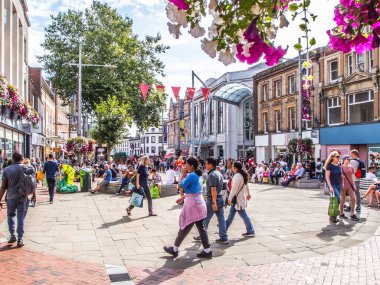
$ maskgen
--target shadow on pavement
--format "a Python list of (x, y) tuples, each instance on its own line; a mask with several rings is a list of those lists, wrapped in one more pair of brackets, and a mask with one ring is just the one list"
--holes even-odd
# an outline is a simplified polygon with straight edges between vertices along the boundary
[[(186, 254), (178, 258), (174, 258), (167, 255), (160, 258), (166, 261), (161, 267), (154, 270), (150, 269), (142, 270), (150, 276), (143, 279), (135, 284), (160, 284), (169, 280), (177, 277), (183, 274), (186, 269), (211, 261), (212, 259), (200, 259), (196, 256), (199, 251), (199, 246), (202, 244), (194, 241), (192, 245), (193, 246), (180, 250)], [(226, 245), (213, 245), (213, 259), (223, 256), (226, 249), (246, 240), (247, 239), (238, 239), (230, 240), (230, 243)]]
[(148, 216), (137, 218), (132, 219), (131, 217), (127, 216), (123, 216), (122, 218), (116, 221), (110, 223), (106, 223), (99, 227), (98, 229), (103, 229), (107, 228), (121, 224), (128, 223), (134, 221), (140, 220), (142, 219), (146, 219), (151, 218)]
[(10, 245), (11, 244), (7, 244), (5, 245), (0, 247), (0, 252), (8, 251), (11, 250), (15, 250), (20, 249), (19, 247)]
[(332, 238), (335, 236), (349, 236), (348, 233), (353, 231), (353, 227), (358, 223), (364, 223), (368, 219), (364, 218), (360, 218), (359, 222), (354, 222), (349, 220), (345, 220), (349, 223), (348, 224), (344, 223), (341, 218), (339, 222), (340, 223), (335, 224), (333, 223), (321, 229), (321, 232), (316, 235), (318, 238), (322, 240), (327, 242), (331, 242), (335, 239)]

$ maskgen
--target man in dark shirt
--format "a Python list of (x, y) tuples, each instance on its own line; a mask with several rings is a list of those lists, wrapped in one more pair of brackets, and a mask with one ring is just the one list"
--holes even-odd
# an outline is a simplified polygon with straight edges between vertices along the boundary
[[(24, 222), (27, 212), (29, 203), (28, 197), (22, 197), (19, 191), (22, 172), (21, 164), (23, 160), (22, 154), (16, 152), (13, 155), (12, 159), (14, 163), (6, 168), (3, 172), (2, 179), (2, 183), (0, 191), (0, 210), (2, 207), (1, 201), (6, 191), (7, 215), (9, 231), (11, 236), (8, 243), (14, 244), (17, 240), (17, 245), (20, 247), (24, 246), (23, 240), (24, 230)], [(16, 212), (17, 214), (17, 228), (18, 240), (15, 235), (16, 222)]]
[(44, 165), (44, 169), (43, 171), (46, 176), (47, 181), (48, 185), (49, 194), (50, 198), (50, 204), (54, 203), (53, 202), (55, 189), (56, 179), (57, 172), (59, 171), (58, 164), (55, 160), (54, 162), (54, 157), (51, 153), (50, 155), (49, 153), (48, 160)]
[[(204, 220), (204, 224), (207, 231), (207, 229), (209, 224), (214, 214), (216, 215), (218, 220), (219, 234), (219, 239), (216, 240), (217, 243), (224, 244), (229, 244), (228, 237), (226, 227), (226, 223), (224, 215), (224, 202), (222, 194), (223, 184), (223, 177), (220, 172), (216, 170), (217, 163), (216, 159), (212, 158), (208, 158), (206, 161), (206, 169), (209, 171), (206, 183), (207, 198), (206, 202), (207, 210), (207, 216)], [(198, 241), (200, 237), (193, 238)]]

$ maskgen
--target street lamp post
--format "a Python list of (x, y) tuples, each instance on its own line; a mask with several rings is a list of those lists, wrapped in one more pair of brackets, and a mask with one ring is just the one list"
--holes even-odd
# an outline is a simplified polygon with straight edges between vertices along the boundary
[(253, 121), (249, 119), (250, 120), (245, 121), (244, 123), (243, 140), (243, 156), (244, 160), (246, 158), (245, 145), (246, 130), (247, 130), (248, 128), (249, 132), (250, 135), (250, 131), (253, 125)]
[(82, 134), (82, 67), (97, 67), (114, 68), (118, 68), (116, 67), (118, 66), (106, 64), (108, 65), (88, 64), (83, 64), (82, 61), (82, 41), (80, 41), (79, 44), (79, 57), (78, 55), (79, 60), (78, 63), (66, 63), (63, 65), (76, 66), (78, 67), (78, 92), (77, 96), (78, 100), (78, 109), (77, 128), (77, 133), (79, 138)]

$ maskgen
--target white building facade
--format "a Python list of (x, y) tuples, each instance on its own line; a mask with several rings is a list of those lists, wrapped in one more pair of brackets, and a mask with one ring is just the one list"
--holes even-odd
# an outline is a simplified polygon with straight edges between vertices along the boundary
[(193, 155), (197, 155), (204, 159), (210, 156), (224, 159), (231, 158), (236, 159), (247, 156), (254, 151), (253, 120), (253, 100), (252, 79), (255, 74), (267, 68), (264, 64), (258, 64), (247, 70), (227, 73), (217, 79), (209, 79), (206, 83), (207, 87), (210, 88), (210, 97), (206, 102), (200, 90), (195, 94), (194, 105), (192, 108), (191, 121), (191, 129), (194, 134), (194, 138), (191, 142), (194, 149)]
[(145, 155), (152, 157), (160, 156), (160, 154), (164, 149), (163, 133), (163, 129), (161, 125), (157, 127), (148, 127), (146, 131), (142, 136), (142, 154)]

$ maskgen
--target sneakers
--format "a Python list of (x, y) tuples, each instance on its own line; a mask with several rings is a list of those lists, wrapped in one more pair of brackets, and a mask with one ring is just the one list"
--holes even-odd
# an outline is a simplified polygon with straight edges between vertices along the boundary
[(17, 240), (15, 235), (12, 235), (9, 240), (8, 243), (11, 244), (15, 243)]
[(197, 254), (198, 259), (199, 258), (212, 259), (213, 255), (212, 256), (212, 251), (211, 251), (207, 253), (203, 250), (203, 251)]
[(228, 244), (229, 242), (229, 240), (219, 239), (218, 240), (217, 238), (216, 243), (221, 244)]
[(255, 237), (255, 233), (243, 233), (242, 236), (245, 237)]
[(175, 258), (178, 257), (178, 251), (174, 251), (174, 250), (173, 246), (164, 246), (163, 248), (165, 252), (171, 255)]
[(339, 217), (343, 219), (348, 219), (348, 217), (343, 214), (340, 214)]
[(350, 218), (351, 220), (355, 221), (359, 221), (359, 218), (354, 214), (355, 215), (351, 215)]
[(22, 239), (20, 239), (19, 241), (18, 239), (17, 246), (20, 248), (24, 246), (24, 243)]

